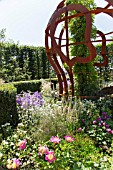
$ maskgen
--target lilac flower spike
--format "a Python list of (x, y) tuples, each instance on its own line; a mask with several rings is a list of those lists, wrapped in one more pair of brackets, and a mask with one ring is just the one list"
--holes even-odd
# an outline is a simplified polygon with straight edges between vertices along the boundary
[(23, 95), (17, 95), (16, 101), (19, 106), (21, 106), (21, 108), (25, 110), (31, 107), (39, 106), (40, 108), (43, 104), (43, 99), (42, 94), (37, 91), (32, 94), (28, 93), (23, 93)]

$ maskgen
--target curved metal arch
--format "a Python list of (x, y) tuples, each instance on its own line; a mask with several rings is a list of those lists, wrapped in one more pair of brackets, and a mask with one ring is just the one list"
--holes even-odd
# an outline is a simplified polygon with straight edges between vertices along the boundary
[[(97, 15), (103, 12), (113, 17), (113, 9), (107, 9), (111, 6), (113, 6), (113, 0), (104, 0), (108, 2), (107, 6), (103, 8), (98, 7), (94, 10), (90, 10), (90, 11), (84, 6), (80, 4), (77, 4), (65, 5), (65, 0), (63, 0), (57, 7), (55, 11), (52, 15), (48, 23), (47, 27), (45, 31), (45, 43), (47, 55), (49, 60), (55, 71), (58, 78), (59, 84), (59, 95), (62, 96), (65, 90), (65, 94), (68, 94), (68, 88), (66, 78), (64, 71), (58, 61), (57, 56), (58, 55), (60, 56), (62, 64), (66, 63), (68, 65), (69, 69), (70, 70), (67, 69), (68, 74), (70, 79), (71, 85), (72, 96), (74, 96), (74, 85), (72, 68), (73, 66), (76, 62), (83, 63), (87, 63), (93, 60), (96, 56), (96, 50), (93, 44), (93, 42), (102, 42), (102, 49), (101, 54), (103, 58), (104, 61), (101, 63), (94, 63), (94, 67), (95, 66), (99, 67), (107, 65), (108, 61), (108, 59), (106, 53), (106, 41), (113, 41), (113, 40), (107, 40), (105, 36), (105, 34), (100, 31), (97, 32), (101, 38), (101, 40), (92, 41), (91, 42), (90, 37), (92, 26), (91, 14), (93, 14)], [(83, 42), (78, 42), (70, 44), (69, 43), (68, 25), (68, 21), (73, 18), (75, 17), (79, 17), (81, 16), (85, 16), (86, 18), (86, 26), (84, 38), (86, 40)], [(68, 49), (69, 45), (75, 45), (77, 44), (85, 44), (88, 48), (90, 52), (90, 55), (84, 58), (80, 57), (73, 57), (71, 60), (69, 57), (69, 51)], [(57, 38), (55, 35), (58, 24), (62, 22), (65, 22), (65, 25), (60, 32), (59, 36)], [(74, 14), (70, 16), (68, 16), (68, 12), (73, 10), (78, 11), (80, 11), (80, 13)], [(62, 47), (66, 47), (66, 54), (68, 55), (63, 54)], [(66, 38), (64, 39), (63, 37), (64, 29), (66, 30)], [(66, 40), (66, 45), (62, 45), (62, 40)], [(50, 38), (51, 43), (49, 47), (49, 40)], [(64, 82), (64, 88), (62, 83), (62, 82)]]

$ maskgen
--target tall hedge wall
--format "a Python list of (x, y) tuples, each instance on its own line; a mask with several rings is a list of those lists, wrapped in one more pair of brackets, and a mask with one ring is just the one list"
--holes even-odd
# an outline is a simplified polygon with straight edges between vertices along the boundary
[(18, 116), (16, 102), (16, 95), (22, 92), (22, 91), (26, 92), (29, 91), (33, 92), (37, 91), (41, 91), (41, 84), (42, 84), (40, 80), (33, 80), (31, 81), (24, 81), (8, 83), (0, 84), (0, 127), (6, 123), (10, 123), (12, 126), (16, 126), (18, 122)]
[(43, 47), (24, 46), (19, 46), (18, 44), (4, 43), (6, 44), (0, 43), (0, 78), (1, 78), (6, 82), (20, 81), (27, 80), (31, 80), (43, 78), (47, 78), (50, 76), (51, 68), (48, 59), (46, 55), (45, 48)]
[(6, 123), (10, 123), (11, 125), (16, 126), (16, 125), (18, 122), (18, 117), (16, 105), (16, 99), (17, 89), (12, 85), (14, 84), (6, 84), (8, 83), (0, 85), (0, 126)]
[[(38, 79), (44, 78), (54, 77), (54, 72), (50, 64), (46, 55), (45, 47), (22, 46), (17, 45), (19, 44), (4, 43), (0, 42), (0, 78), (1, 78), (6, 82), (22, 81)], [(113, 73), (111, 71), (113, 67), (113, 43), (108, 43), (106, 49), (109, 63), (108, 64), (108, 65), (99, 69), (99, 72), (101, 72), (101, 76), (105, 81), (109, 81), (111, 78)], [(99, 55), (99, 60), (102, 60), (101, 55), (101, 50), (102, 46), (100, 45), (96, 45), (97, 55), (96, 59)]]
[[(108, 45), (107, 43), (106, 50), (106, 55), (108, 58), (108, 64), (105, 66), (101, 67), (98, 69), (101, 81), (108, 82), (113, 82), (113, 43), (109, 43)], [(95, 58), (98, 58), (98, 62), (103, 62), (103, 57), (101, 55), (101, 51), (102, 47), (100, 43), (99, 45), (96, 45), (97, 57)]]

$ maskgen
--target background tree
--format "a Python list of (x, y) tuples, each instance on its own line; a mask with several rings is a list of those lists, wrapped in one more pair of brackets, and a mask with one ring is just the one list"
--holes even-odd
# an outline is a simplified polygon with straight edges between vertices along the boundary
[(1, 62), (0, 73), (0, 79), (2, 79), (6, 82), (21, 81), (27, 80), (31, 80), (45, 78), (53, 77), (54, 76), (53, 72), (54, 72), (51, 68), (50, 64), (46, 55), (46, 52), (44, 47), (23, 46), (19, 46), (19, 44), (15, 44), (10, 42), (2, 42), (4, 43), (0, 43), (1, 51), (0, 49), (1, 59), (0, 57)]
[(1, 31), (0, 29), (0, 73), (1, 75), (3, 65), (4, 63), (4, 55), (3, 44), (5, 41), (5, 35), (6, 29), (2, 29)]

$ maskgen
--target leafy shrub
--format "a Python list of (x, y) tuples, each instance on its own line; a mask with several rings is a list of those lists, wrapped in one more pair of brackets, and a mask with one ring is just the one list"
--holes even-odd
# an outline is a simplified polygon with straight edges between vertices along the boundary
[(18, 121), (18, 117), (16, 105), (16, 92), (17, 92), (15, 87), (11, 84), (1, 84), (0, 87), (0, 126), (6, 123), (9, 123), (14, 126), (17, 125)]
[(31, 81), (23, 81), (15, 82), (11, 83), (17, 88), (17, 94), (21, 93), (23, 90), (25, 92), (29, 91), (33, 92), (37, 91), (41, 91), (41, 81), (39, 80), (33, 80)]
[(95, 140), (96, 144), (100, 147), (105, 151), (110, 152), (109, 147), (111, 147), (111, 145), (113, 137), (113, 120), (111, 120), (111, 116), (110, 115), (109, 116), (107, 112), (103, 112), (101, 116), (102, 117), (97, 117), (94, 121), (93, 119), (92, 126), (90, 126), (90, 128), (88, 132), (90, 136), (91, 137)]
[[(94, 168), (98, 165), (99, 167), (100, 159), (103, 155), (99, 154), (99, 150), (93, 145), (93, 141), (91, 140), (86, 136), (78, 134), (72, 138), (73, 137), (69, 136), (65, 136), (65, 138), (62, 138), (56, 137), (59, 138), (59, 143), (54, 140), (56, 139), (52, 140), (51, 139), (56, 138), (54, 136), (49, 140), (43, 143), (44, 142), (34, 141), (29, 135), (27, 131), (23, 130), (24, 128), (23, 124), (19, 124), (17, 130), (12, 136), (7, 138), (7, 141), (3, 140), (1, 146), (1, 151), (2, 149), (1, 156), (1, 164), (4, 168), (6, 167), (13, 166), (13, 159), (18, 160), (19, 160), (21, 164), (19, 165), (20, 169), (31, 169), (29, 168), (42, 170), (45, 169), (54, 169), (58, 170), (67, 169), (71, 170), (76, 168), (78, 169), (82, 169), (86, 167), (89, 168)], [(91, 154), (95, 152), (96, 156), (97, 157), (95, 157)], [(67, 138), (71, 138), (73, 139), (71, 141)]]
[[(66, 101), (62, 99), (62, 101), (58, 101), (50, 97), (51, 91), (48, 97), (46, 90), (51, 87), (45, 83), (46, 88), (42, 88), (43, 90), (43, 95), (45, 94), (47, 95), (42, 97), (40, 93), (23, 93), (23, 96), (17, 96), (19, 120), (18, 126), (6, 140), (2, 140), (0, 147), (1, 152), (0, 155), (0, 165), (5, 169), (7, 168), (27, 170), (33, 169), (46, 170), (54, 170), (52, 169), (61, 170), (76, 170), (74, 169), (83, 170), (93, 170), (108, 170), (108, 169), (112, 170), (112, 159), (113, 161), (112, 148), (113, 144), (112, 139), (112, 120), (110, 120), (111, 116), (105, 112), (100, 115), (100, 107), (98, 110), (96, 103), (91, 101), (83, 100), (81, 101), (75, 98), (75, 100), (70, 99)], [(110, 143), (109, 148), (105, 153), (100, 145), (105, 144), (105, 139), (107, 143), (107, 138)], [(98, 134), (101, 138), (101, 144), (97, 146), (98, 140)], [(107, 127), (108, 131), (104, 132), (107, 136), (103, 136), (103, 130)], [(103, 128), (100, 132), (99, 127)], [(105, 125), (109, 124), (109, 128)], [(11, 131), (9, 129), (7, 125), (7, 130)], [(35, 106), (34, 102), (38, 103)], [(101, 126), (98, 125), (102, 122)]]

